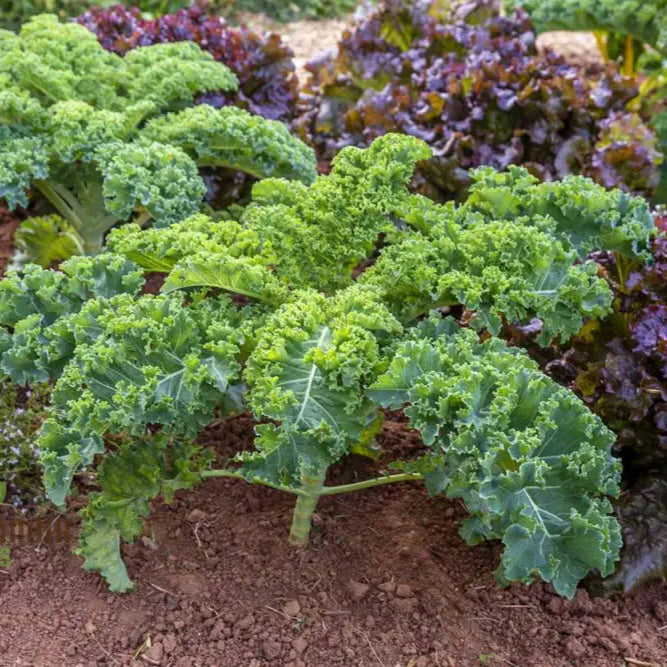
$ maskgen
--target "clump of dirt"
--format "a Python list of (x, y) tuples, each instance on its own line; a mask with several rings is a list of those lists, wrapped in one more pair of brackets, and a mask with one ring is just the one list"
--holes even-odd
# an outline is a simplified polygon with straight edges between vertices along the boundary
[[(632, 596), (613, 601), (591, 598), (582, 589), (572, 602), (557, 597), (550, 586), (542, 584), (499, 590), (491, 574), (499, 558), (499, 545), (466, 546), (456, 531), (465, 513), (459, 503), (429, 499), (420, 484), (381, 487), (349, 496), (326, 497), (318, 508), (310, 546), (297, 551), (286, 542), (294, 498), (273, 490), (218, 478), (191, 492), (181, 492), (173, 506), (156, 505), (145, 537), (122, 550), (137, 591), (126, 595), (111, 595), (96, 574), (84, 572), (67, 544), (16, 547), (8, 570), (0, 573), (0, 602), (3, 612), (0, 652), (2, 665), (169, 667), (244, 665), (255, 667), (302, 667), (376, 665), (411, 667), (472, 667), (480, 664), (609, 667), (621, 666), (628, 659), (660, 666), (667, 655), (667, 584), (656, 584)], [(222, 460), (251, 445), (253, 421), (244, 417), (210, 429), (205, 435)], [(401, 421), (389, 420), (382, 434), (383, 445), (392, 453), (415, 447), (417, 442)], [(371, 472), (375, 464), (344, 463), (334, 475), (339, 483), (351, 475)]]

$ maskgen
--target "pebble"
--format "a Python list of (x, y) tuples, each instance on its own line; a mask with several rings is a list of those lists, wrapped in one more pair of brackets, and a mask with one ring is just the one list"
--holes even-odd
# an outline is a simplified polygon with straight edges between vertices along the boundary
[(291, 617), (295, 617), (299, 615), (300, 609), (300, 603), (296, 600), (290, 600), (284, 605), (282, 610), (284, 615)]
[(201, 509), (195, 508), (187, 515), (187, 520), (192, 523), (196, 523), (200, 521), (206, 517), (205, 513)]
[(293, 648), (297, 651), (298, 654), (303, 654), (308, 647), (308, 641), (302, 637), (297, 637), (292, 643)]
[(360, 601), (364, 598), (367, 593), (369, 589), (369, 585), (359, 582), (351, 580), (348, 584), (348, 589), (352, 597), (356, 601)]
[(400, 598), (410, 598), (414, 596), (413, 592), (410, 586), (406, 584), (399, 584), (396, 588), (396, 595)]
[(281, 650), (281, 644), (273, 640), (266, 640), (262, 645), (262, 649), (265, 656), (268, 660), (273, 660), (278, 658), (280, 654)]

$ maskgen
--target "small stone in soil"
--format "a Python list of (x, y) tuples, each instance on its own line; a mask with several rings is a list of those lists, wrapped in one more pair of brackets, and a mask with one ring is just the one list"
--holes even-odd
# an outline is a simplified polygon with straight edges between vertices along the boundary
[(350, 581), (348, 584), (348, 589), (354, 601), (361, 601), (369, 590), (369, 585), (360, 582), (354, 581)]
[(396, 595), (400, 598), (408, 598), (413, 597), (413, 592), (409, 585), (405, 584), (399, 584), (396, 588)]
[(284, 605), (282, 610), (285, 615), (291, 617), (295, 617), (299, 614), (300, 610), (300, 603), (296, 600), (290, 600)]
[(205, 518), (205, 514), (201, 509), (195, 508), (187, 515), (187, 520), (192, 523), (196, 523), (200, 521)]
[(292, 642), (293, 647), (297, 652), (298, 654), (302, 654), (308, 648), (308, 643), (306, 639), (302, 637), (299, 637)]
[(273, 640), (266, 640), (262, 645), (262, 649), (266, 658), (269, 660), (273, 660), (279, 657), (281, 650), (281, 645), (277, 642)]

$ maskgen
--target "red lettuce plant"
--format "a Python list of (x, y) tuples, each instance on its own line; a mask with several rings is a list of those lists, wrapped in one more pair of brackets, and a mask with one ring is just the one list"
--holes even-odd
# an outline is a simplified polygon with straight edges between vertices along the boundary
[(538, 55), (532, 25), (526, 13), (518, 11), (510, 18), (501, 16), (494, 2), (479, 0), (460, 4), (458, 10), (442, 10), (434, 0), (388, 0), (379, 10), (342, 34), (337, 55), (311, 62), (308, 67), (312, 75), (302, 100), (302, 111), (294, 127), (318, 149), (322, 158), (329, 161), (343, 145), (367, 146), (377, 136), (390, 132), (401, 132), (422, 138), (433, 148), (434, 158), (422, 164), (417, 181), (421, 190), (438, 198), (450, 198), (467, 189), (469, 170), (485, 164), (500, 169), (519, 163), (541, 179), (550, 180), (572, 173), (588, 175), (606, 185), (647, 193), (656, 185), (656, 167), (661, 160), (654, 135), (638, 116), (623, 114), (626, 105), (637, 93), (636, 81), (621, 76), (614, 65), (588, 76), (550, 51)]
[(229, 105), (238, 106), (269, 119), (288, 121), (295, 115), (298, 85), (292, 60), (293, 52), (285, 45), (277, 34), (258, 34), (245, 27), (231, 28), (223, 18), (211, 14), (206, 3), (199, 3), (188, 8), (154, 19), (143, 18), (140, 10), (135, 7), (127, 8), (120, 4), (107, 8), (94, 8), (78, 17), (77, 21), (96, 34), (103, 47), (122, 56), (135, 47), (170, 42), (193, 41), (231, 69), (239, 79), (239, 90), (232, 93), (219, 92), (206, 95), (199, 100), (217, 107)]

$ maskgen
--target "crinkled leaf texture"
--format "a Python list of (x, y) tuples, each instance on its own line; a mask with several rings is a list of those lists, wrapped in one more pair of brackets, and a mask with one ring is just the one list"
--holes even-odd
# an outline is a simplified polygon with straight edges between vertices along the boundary
[[(256, 184), (253, 190), (253, 201), (241, 214), (239, 223), (229, 220), (215, 222), (200, 216), (182, 222), (167, 232), (149, 230), (142, 232), (135, 226), (117, 230), (110, 238), (110, 247), (151, 270), (174, 271), (168, 278), (168, 290), (183, 283), (224, 287), (219, 275), (227, 273), (257, 277), (262, 273), (248, 267), (250, 263), (272, 268), (276, 278), (295, 287), (312, 287), (328, 293), (351, 284), (353, 270), (371, 254), (381, 233), (392, 227), (390, 216), (403, 205), (409, 195), (407, 187), (417, 161), (428, 157), (430, 151), (424, 143), (412, 137), (396, 135), (379, 138), (368, 150), (349, 148), (341, 152), (335, 160), (330, 174), (319, 177), (308, 187), (296, 180), (267, 179)], [(222, 262), (225, 255), (245, 261)]]
[(234, 107), (215, 109), (207, 105), (191, 108), (200, 93), (236, 90), (238, 81), (228, 68), (196, 44), (187, 41), (138, 47), (124, 57), (105, 51), (93, 34), (80, 25), (59, 22), (55, 16), (41, 15), (24, 25), (18, 35), (4, 32), (0, 40), (0, 144), (0, 194), (11, 207), (28, 204), (28, 194), (40, 193), (68, 224), (68, 233), (76, 242), (67, 249), (85, 254), (99, 254), (109, 228), (138, 214), (142, 223), (166, 227), (199, 211), (207, 191), (200, 169), (217, 167), (246, 172), (256, 178), (277, 177), (294, 178), (310, 184), (316, 177), (315, 152), (290, 134), (286, 126)]
[(0, 283), (0, 327), (12, 330), (0, 360), (0, 370), (19, 385), (58, 378), (65, 364), (71, 359), (77, 344), (93, 339), (99, 333), (94, 317), (90, 317), (84, 307), (90, 299), (110, 297), (117, 294), (136, 295), (144, 284), (143, 273), (136, 264), (118, 255), (103, 254), (95, 258), (75, 257), (62, 264), (59, 271), (45, 270), (33, 264), (27, 265), (20, 274), (10, 272)]
[(450, 205), (441, 206), (415, 195), (397, 214), (417, 231), (392, 235), (393, 243), (384, 248), (377, 262), (360, 277), (360, 283), (372, 285), (381, 292), (385, 301), (402, 321), (408, 322), (434, 307), (461, 304), (476, 314), (471, 323), (477, 328), (486, 328), (497, 336), (503, 322), (527, 322), (538, 316), (542, 322), (539, 342), (547, 345), (556, 335), (565, 340), (580, 330), (586, 317), (603, 317), (610, 310), (611, 293), (606, 282), (597, 276), (597, 265), (592, 261), (580, 263), (576, 252), (567, 248), (567, 241), (561, 242), (553, 231), (555, 224), (550, 217), (524, 215), (508, 221), (480, 214), (466, 204), (457, 209)]
[(123, 433), (126, 438), (142, 438), (149, 425), (160, 425), (165, 433), (191, 437), (212, 420), (215, 408), (221, 405), (233, 381), (238, 378), (240, 369), (237, 357), (249, 329), (243, 311), (238, 311), (227, 297), (214, 298), (184, 307), (181, 296), (146, 296), (136, 299), (127, 294), (107, 299), (90, 301), (74, 319), (74, 330), (78, 320), (96, 328), (96, 335), (87, 341), (79, 341), (71, 359), (64, 368), (54, 390), (52, 414), (42, 428), (39, 442), (48, 497), (56, 504), (63, 505), (72, 477), (79, 468), (90, 464), (94, 455), (102, 452), (104, 434)]
[(298, 488), (303, 477), (323, 475), (328, 467), (349, 451), (350, 445), (362, 439), (362, 434), (377, 418), (377, 407), (364, 396), (364, 389), (376, 375), (382, 360), (376, 333), (400, 333), (401, 326), (382, 305), (376, 302), (372, 291), (354, 286), (328, 299), (314, 292), (302, 292), (294, 303), (285, 304), (270, 317), (258, 337), (257, 344), (247, 363), (244, 376), (248, 389), (248, 404), (257, 417), (267, 417), (279, 424), (263, 424), (257, 427), (256, 451), (239, 455), (238, 460), (242, 462), (241, 472), (250, 480), (257, 478), (275, 483)]
[(113, 592), (124, 592), (134, 588), (120, 554), (120, 540), (131, 542), (143, 531), (143, 519), (150, 511), (149, 503), (161, 494), (166, 502), (170, 502), (176, 489), (191, 489), (200, 480), (198, 472), (210, 463), (212, 455), (186, 442), (171, 441), (162, 434), (157, 434), (143, 442), (123, 445), (119, 450), (107, 456), (98, 468), (98, 482), (102, 491), (90, 493), (90, 502), (82, 512), (82, 526), (77, 553), (85, 557), (83, 568), (100, 572)]
[(430, 453), (411, 467), (425, 474), (429, 491), (463, 499), (471, 516), (462, 527), (462, 536), (472, 545), (484, 539), (502, 539), (505, 548), (497, 574), (500, 581), (532, 581), (536, 576), (552, 583), (559, 594), (572, 598), (578, 582), (592, 569), (605, 575), (612, 572), (621, 544), (620, 529), (606, 495), (617, 495), (621, 466), (610, 454), (615, 436), (571, 393), (544, 376), (526, 355), (494, 338), (480, 344), (474, 331), (459, 329), (453, 321), (435, 315), (416, 329), (412, 338), (399, 346), (389, 369), (371, 388), (368, 395), (385, 407), (397, 409), (403, 406), (412, 426), (420, 430)]
[(467, 212), (481, 212), (487, 220), (512, 220), (519, 216), (526, 216), (536, 224), (571, 246), (583, 260), (591, 251), (606, 250), (617, 252), (633, 259), (647, 261), (650, 257), (650, 243), (656, 232), (654, 220), (647, 202), (643, 198), (630, 196), (618, 190), (607, 191), (589, 179), (578, 176), (569, 176), (557, 182), (541, 183), (522, 168), (512, 166), (504, 173), (488, 168), (477, 169), (472, 174), (471, 194), (463, 209)]
[(273, 177), (300, 180), (307, 184), (315, 180), (317, 174), (313, 151), (305, 144), (295, 139), (283, 123), (268, 120), (232, 106), (216, 109), (205, 103), (178, 113), (170, 114), (155, 119), (148, 123), (142, 134), (148, 140), (161, 141), (181, 148), (191, 155), (200, 166), (219, 166), (247, 172), (259, 178)]

